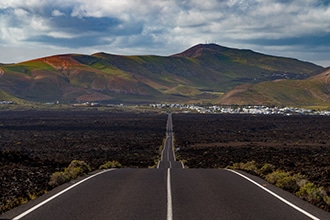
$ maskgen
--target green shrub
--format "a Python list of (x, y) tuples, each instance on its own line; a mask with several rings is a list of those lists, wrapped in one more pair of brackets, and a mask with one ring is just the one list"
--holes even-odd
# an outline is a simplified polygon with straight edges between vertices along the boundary
[(266, 175), (265, 178), (266, 181), (272, 184), (276, 184), (279, 180), (287, 177), (291, 175), (290, 174), (289, 172), (285, 172), (280, 170), (277, 170), (273, 172)]
[(275, 168), (275, 166), (271, 164), (267, 163), (266, 163), (260, 168), (259, 173), (261, 176), (264, 176), (268, 174), (273, 172)]
[(74, 179), (80, 176), (82, 176), (88, 174), (91, 170), (91, 169), (88, 164), (83, 161), (75, 160), (73, 160), (69, 165), (66, 169), (65, 167), (64, 173), (70, 177), (70, 179)]
[(99, 167), (99, 169), (103, 169), (116, 168), (120, 168), (123, 166), (117, 161), (116, 161), (112, 160), (114, 161), (109, 161)]
[(325, 196), (325, 200), (327, 200), (327, 196), (325, 191), (323, 187), (317, 187), (314, 183), (310, 182), (307, 182), (306, 184), (302, 186), (298, 192), (295, 194), (299, 197), (311, 202), (320, 202)]
[(290, 175), (278, 180), (275, 185), (278, 187), (291, 192), (296, 192), (298, 189), (299, 191), (299, 187), (296, 180), (295, 176)]
[(255, 161), (253, 160), (254, 161), (250, 161), (242, 165), (242, 169), (248, 171), (258, 172), (257, 171), (258, 169)]
[(323, 197), (323, 199), (327, 205), (330, 205), (330, 196), (327, 196), (327, 195)]
[(239, 163), (235, 163), (231, 166), (226, 167), (230, 169), (241, 170), (248, 171), (256, 173), (258, 172), (258, 169), (255, 161), (253, 160), (254, 161), (250, 161), (245, 163), (241, 162)]
[(296, 193), (297, 196), (310, 202), (315, 204), (321, 202), (322, 200), (328, 205), (330, 205), (330, 197), (327, 193), (327, 191), (323, 188), (325, 187), (319, 187), (314, 184), (314, 183), (307, 181), (306, 182)]
[(88, 174), (91, 170), (91, 169), (88, 164), (83, 161), (75, 160), (73, 160), (69, 165), (67, 168), (65, 168), (63, 172), (56, 172), (52, 174), (49, 183), (49, 185), (55, 187), (69, 181), (78, 177), (81, 176)]
[(69, 177), (64, 174), (66, 173), (62, 172), (56, 172), (52, 174), (49, 182), (49, 185), (54, 187), (62, 184), (68, 181), (69, 181)]
[(291, 192), (295, 192), (299, 190), (300, 187), (298, 183), (303, 179), (303, 176), (299, 174), (292, 175), (290, 172), (286, 172), (279, 170), (277, 170), (273, 172), (268, 174), (265, 176), (265, 180), (272, 184), (273, 184), (278, 187)]
[(225, 167), (228, 169), (239, 170), (241, 166), (240, 167), (240, 163), (233, 163), (233, 165)]

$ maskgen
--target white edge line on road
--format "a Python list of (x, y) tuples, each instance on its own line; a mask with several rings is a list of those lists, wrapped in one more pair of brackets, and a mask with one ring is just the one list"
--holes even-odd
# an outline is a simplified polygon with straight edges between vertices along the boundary
[(172, 204), (171, 186), (170, 173), (170, 169), (168, 169), (167, 176), (167, 220), (171, 220), (173, 219)]
[(305, 215), (314, 220), (320, 220), (320, 219), (311, 214), (297, 206), (283, 198), (272, 191), (261, 185), (253, 180), (238, 172), (230, 169), (225, 169), (236, 174), (244, 178), (262, 189), (275, 197), (283, 202), (288, 205)]
[(42, 206), (49, 202), (57, 197), (73, 188), (86, 181), (94, 177), (106, 172), (111, 171), (116, 169), (107, 169), (109, 170), (104, 170), (86, 178), (63, 190), (47, 199), (33, 207), (24, 212), (17, 216), (12, 219), (14, 220), (18, 220), (32, 212)]
[(161, 159), (160, 159), (162, 162), (163, 158), (163, 153), (165, 149), (166, 144), (165, 146), (166, 142), (166, 138), (167, 139), (166, 137), (164, 144), (161, 154)]

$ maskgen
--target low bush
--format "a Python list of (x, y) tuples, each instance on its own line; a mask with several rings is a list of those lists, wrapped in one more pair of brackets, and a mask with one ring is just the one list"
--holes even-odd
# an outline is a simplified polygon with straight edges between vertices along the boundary
[(258, 173), (258, 168), (255, 161), (253, 160), (254, 161), (250, 161), (245, 163), (241, 162), (239, 163), (235, 163), (231, 166), (229, 166), (226, 168), (233, 169), (242, 170), (252, 173)]
[(326, 195), (328, 196), (323, 197), (324, 202), (328, 205), (330, 206), (330, 196)]
[(114, 161), (109, 161), (99, 167), (99, 169), (105, 169), (116, 168), (120, 168), (123, 166), (117, 161), (116, 161), (112, 160)]
[(327, 194), (324, 188), (322, 187), (317, 187), (314, 183), (307, 181), (306, 184), (303, 185), (296, 194), (297, 196), (310, 202), (315, 204), (321, 202), (322, 200), (328, 204), (329, 206), (329, 196), (327, 196)]
[(88, 174), (91, 170), (91, 169), (88, 164), (83, 161), (75, 160), (73, 160), (69, 165), (66, 169), (65, 167), (64, 173), (68, 175), (70, 179), (74, 179), (80, 176), (82, 176)]
[(57, 186), (62, 184), (70, 180), (69, 176), (66, 175), (65, 172), (56, 172), (52, 174), (50, 180), (48, 184), (51, 186)]
[(259, 172), (259, 175), (264, 176), (270, 173), (271, 173), (275, 170), (275, 166), (271, 164), (267, 163), (266, 163), (260, 168)]
[(50, 180), (48, 184), (53, 187), (54, 187), (58, 186), (62, 184), (78, 177), (81, 176), (88, 174), (91, 170), (91, 169), (88, 164), (83, 161), (75, 160), (73, 160), (69, 165), (67, 168), (65, 168), (63, 172), (56, 172), (52, 174)]
[(265, 180), (272, 184), (273, 184), (278, 187), (294, 193), (295, 192), (299, 190), (299, 183), (303, 177), (304, 176), (298, 175), (291, 175), (293, 174), (289, 172), (285, 172), (280, 170), (277, 170), (273, 172), (268, 174), (265, 176)]

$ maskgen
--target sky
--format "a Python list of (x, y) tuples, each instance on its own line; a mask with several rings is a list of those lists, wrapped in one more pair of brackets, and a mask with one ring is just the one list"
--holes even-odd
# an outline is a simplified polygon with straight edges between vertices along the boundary
[(90, 54), (101, 52), (124, 55), (157, 55), (166, 56), (179, 53), (197, 44), (214, 43), (231, 48), (250, 49), (261, 53), (278, 56), (291, 57), (321, 65), (325, 67), (330, 66), (330, 0), (5, 0), (0, 2), (0, 63), (15, 63), (51, 55), (71, 53)]

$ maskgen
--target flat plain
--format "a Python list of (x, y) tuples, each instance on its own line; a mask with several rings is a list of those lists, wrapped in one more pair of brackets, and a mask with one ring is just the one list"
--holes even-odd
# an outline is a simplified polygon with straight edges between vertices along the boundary
[[(1, 212), (18, 205), (22, 201), (41, 194), (52, 189), (48, 184), (51, 174), (57, 171), (62, 171), (73, 160), (83, 160), (94, 170), (106, 162), (114, 160), (120, 162), (124, 167), (145, 168), (155, 166), (160, 157), (161, 147), (164, 141), (166, 130), (167, 114), (149, 113), (132, 113), (100, 111), (96, 109), (81, 111), (3, 111), (0, 115), (0, 150)], [(289, 116), (223, 115), (173, 114), (173, 126), (177, 159), (183, 160), (187, 168), (223, 168), (234, 163), (254, 161), (258, 164), (270, 163), (279, 169), (302, 174), (319, 186), (324, 186), (329, 195), (330, 191), (330, 117), (318, 116)], [(315, 205), (329, 211), (329, 206), (323, 203)]]
[(165, 137), (167, 115), (150, 113), (144, 114), (121, 113), (121, 112), (114, 113), (93, 109), (84, 111), (5, 111), (0, 113), (0, 178), (1, 212), (25, 202), (31, 198), (38, 196), (51, 189), (48, 183), (52, 173), (64, 170), (72, 160), (82, 160), (89, 164), (92, 170), (95, 170), (108, 161), (119, 161), (123, 167), (145, 168), (155, 165), (160, 157), (159, 150)]

